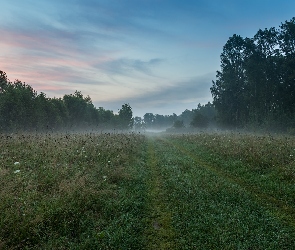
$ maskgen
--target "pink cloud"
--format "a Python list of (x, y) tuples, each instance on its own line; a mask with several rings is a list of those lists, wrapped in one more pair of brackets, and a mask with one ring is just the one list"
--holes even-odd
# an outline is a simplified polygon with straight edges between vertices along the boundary
[(38, 91), (72, 91), (71, 83), (75, 82), (81, 84), (86, 83), (90, 84), (99, 83), (96, 79), (93, 79), (94, 71), (98, 72), (96, 66), (112, 60), (109, 56), (102, 53), (90, 51), (81, 52), (77, 45), (73, 40), (73, 35), (69, 33), (59, 33), (60, 37), (54, 36), (50, 37), (48, 32), (37, 33), (19, 32), (4, 29), (0, 31), (1, 35), (0, 46), (0, 50), (1, 70), (6, 72), (10, 80), (18, 79), (29, 84)]

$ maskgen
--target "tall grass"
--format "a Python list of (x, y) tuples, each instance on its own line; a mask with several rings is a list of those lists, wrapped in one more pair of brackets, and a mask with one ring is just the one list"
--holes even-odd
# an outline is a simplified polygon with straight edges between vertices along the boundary
[(292, 249), (295, 245), (295, 160), (295, 137), (246, 135), (238, 134), (206, 134), (166, 135), (155, 137), (136, 134), (87, 133), (89, 134), (18, 134), (0, 135), (0, 249)]
[(255, 135), (230, 133), (232, 134), (204, 134), (175, 136), (169, 137), (178, 145), (183, 145), (184, 148), (197, 157), (199, 156), (205, 161), (214, 163), (217, 168), (227, 174), (235, 178), (241, 179), (241, 181), (249, 186), (256, 187), (266, 193), (275, 197), (279, 200), (283, 200), (292, 206), (295, 204), (295, 198), (294, 194), (295, 190), (295, 138), (292, 136)]
[[(43, 249), (68, 248), (88, 248), (100, 246), (105, 247), (109, 245), (110, 237), (118, 237), (113, 242), (120, 241), (126, 232), (122, 232), (120, 236), (114, 236), (108, 230), (113, 222), (119, 219), (126, 207), (121, 207), (122, 200), (130, 188), (128, 183), (136, 179), (127, 168), (135, 162), (137, 154), (140, 152), (144, 138), (140, 135), (130, 134), (111, 134), (51, 134), (1, 135), (0, 140), (1, 145), (0, 156), (0, 230), (0, 245), (4, 248), (24, 249), (29, 248)], [(128, 203), (133, 202), (135, 198), (130, 197)], [(133, 216), (131, 212), (125, 216)]]

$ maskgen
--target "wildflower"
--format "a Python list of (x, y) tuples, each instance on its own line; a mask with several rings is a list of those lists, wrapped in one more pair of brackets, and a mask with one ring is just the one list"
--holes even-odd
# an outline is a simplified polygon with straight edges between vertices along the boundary
[(108, 176), (103, 176), (103, 181), (106, 181), (107, 177)]
[(108, 161), (108, 163), (111, 163), (111, 161)]
[(15, 170), (14, 172), (15, 174), (20, 172), (19, 168), (18, 170)]
[(20, 163), (19, 162), (15, 162), (14, 165), (19, 165)]

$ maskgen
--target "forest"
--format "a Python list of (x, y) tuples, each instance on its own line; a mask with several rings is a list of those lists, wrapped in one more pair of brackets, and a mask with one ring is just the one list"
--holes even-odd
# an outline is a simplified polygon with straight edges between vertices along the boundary
[(220, 68), (217, 72), (215, 81), (212, 81), (211, 93), (213, 98), (213, 103), (209, 102), (204, 105), (198, 104), (197, 109), (185, 110), (179, 115), (166, 115), (147, 113), (142, 117), (137, 116), (133, 117), (131, 105), (124, 103), (117, 114), (102, 107), (96, 108), (89, 96), (85, 97), (80, 91), (76, 91), (72, 94), (67, 94), (60, 98), (48, 98), (44, 92), (39, 94), (29, 85), (18, 80), (11, 82), (4, 71), (0, 71), (0, 131), (4, 132), (11, 131), (46, 131), (73, 130), (88, 129), (92, 130), (115, 129), (121, 130), (132, 129), (138, 130), (153, 129), (162, 130), (168, 128), (178, 129), (188, 127), (203, 129), (209, 128), (244, 129), (250, 130), (261, 129), (268, 131), (294, 132), (295, 122), (295, 16), (290, 21), (286, 21), (277, 28), (272, 27), (264, 30), (259, 29), (253, 38), (244, 38), (236, 34), (229, 38), (224, 47), (220, 57), (221, 63)]

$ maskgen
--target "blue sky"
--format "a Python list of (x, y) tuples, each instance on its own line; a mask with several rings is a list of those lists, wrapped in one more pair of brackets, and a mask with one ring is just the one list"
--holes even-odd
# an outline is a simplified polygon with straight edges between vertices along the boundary
[(241, 1), (217, 0), (213, 1), (193, 0), (80, 0), (38, 0), (0, 0), (1, 5), (0, 26), (0, 70), (5, 71), (10, 80), (19, 79), (31, 85), (38, 93), (42, 91), (50, 97), (60, 97), (78, 90), (91, 97), (95, 106), (117, 111), (125, 103), (130, 103), (135, 115), (143, 116), (147, 112), (158, 114), (179, 114), (186, 109), (196, 108), (198, 103), (204, 104), (212, 100), (209, 88), (215, 78), (215, 72), (220, 69), (220, 56), (223, 46), (231, 35), (238, 34), (244, 37), (252, 37), (259, 29), (278, 27), (281, 23), (294, 17), (295, 1), (285, 0), (277, 1), (255, 0)]

